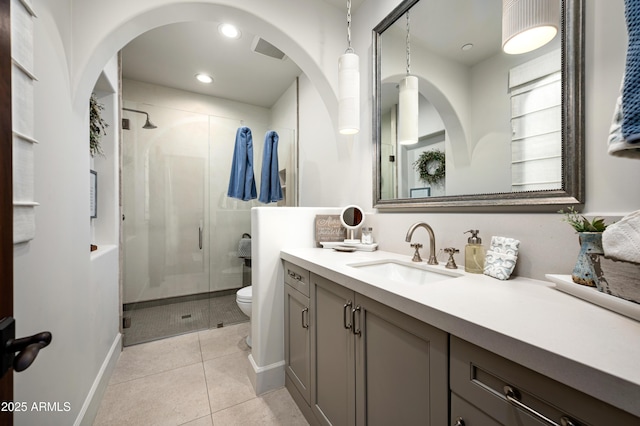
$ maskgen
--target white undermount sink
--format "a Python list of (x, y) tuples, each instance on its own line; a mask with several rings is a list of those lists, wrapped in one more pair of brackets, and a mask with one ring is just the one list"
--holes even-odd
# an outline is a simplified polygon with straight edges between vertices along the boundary
[(388, 260), (382, 260), (358, 263), (350, 264), (348, 266), (368, 272), (382, 278), (401, 282), (421, 285), (457, 277), (462, 276), (462, 274), (446, 270), (438, 270), (424, 263), (414, 263), (390, 259)]

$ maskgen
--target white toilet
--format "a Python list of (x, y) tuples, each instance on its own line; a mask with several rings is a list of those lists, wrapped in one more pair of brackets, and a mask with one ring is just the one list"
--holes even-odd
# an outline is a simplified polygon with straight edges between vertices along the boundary
[[(250, 318), (251, 318), (252, 304), (252, 286), (246, 286), (237, 291), (236, 296), (236, 300), (237, 304), (242, 312)], [(251, 332), (249, 328), (249, 334), (246, 339), (246, 343), (250, 348), (252, 346), (251, 337)]]

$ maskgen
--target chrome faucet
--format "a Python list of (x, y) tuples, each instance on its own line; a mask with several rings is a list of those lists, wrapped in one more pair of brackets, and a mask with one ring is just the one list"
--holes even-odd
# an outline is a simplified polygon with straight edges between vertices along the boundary
[[(435, 238), (433, 230), (427, 223), (423, 222), (417, 222), (410, 227), (407, 233), (406, 238), (406, 242), (411, 243), (412, 236), (414, 232), (418, 227), (422, 227), (426, 229), (429, 235), (430, 240), (429, 251), (429, 258), (427, 263), (431, 265), (437, 265), (438, 263), (436, 257)], [(422, 246), (421, 244), (411, 244), (412, 247), (415, 247), (415, 253), (413, 259), (414, 262), (418, 262), (422, 261), (418, 251)]]

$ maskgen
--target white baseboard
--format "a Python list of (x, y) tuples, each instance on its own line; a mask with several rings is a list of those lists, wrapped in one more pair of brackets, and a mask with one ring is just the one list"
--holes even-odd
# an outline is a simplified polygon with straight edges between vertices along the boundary
[(285, 383), (285, 360), (262, 367), (257, 366), (251, 354), (248, 357), (252, 370), (249, 375), (252, 384), (257, 396), (272, 390), (282, 388)]
[(85, 425), (89, 426), (93, 424), (106, 389), (119, 357), (122, 349), (122, 333), (117, 333), (116, 337), (97, 375), (73, 426), (81, 426)]

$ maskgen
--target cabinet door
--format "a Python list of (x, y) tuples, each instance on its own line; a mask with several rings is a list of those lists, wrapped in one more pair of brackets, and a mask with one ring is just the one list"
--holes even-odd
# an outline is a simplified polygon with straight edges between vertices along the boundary
[(355, 383), (354, 340), (350, 327), (351, 309), (354, 299), (353, 292), (320, 276), (311, 273), (311, 311), (312, 315), (311, 344), (312, 373), (311, 382), (311, 408), (318, 421), (324, 425), (355, 425)]
[(448, 338), (446, 333), (398, 311), (357, 293), (354, 322), (354, 332), (356, 336), (356, 419), (358, 425), (446, 425), (448, 421)]
[(289, 285), (285, 285), (285, 356), (286, 374), (303, 397), (308, 404), (310, 401), (310, 323), (309, 298), (304, 295)]

